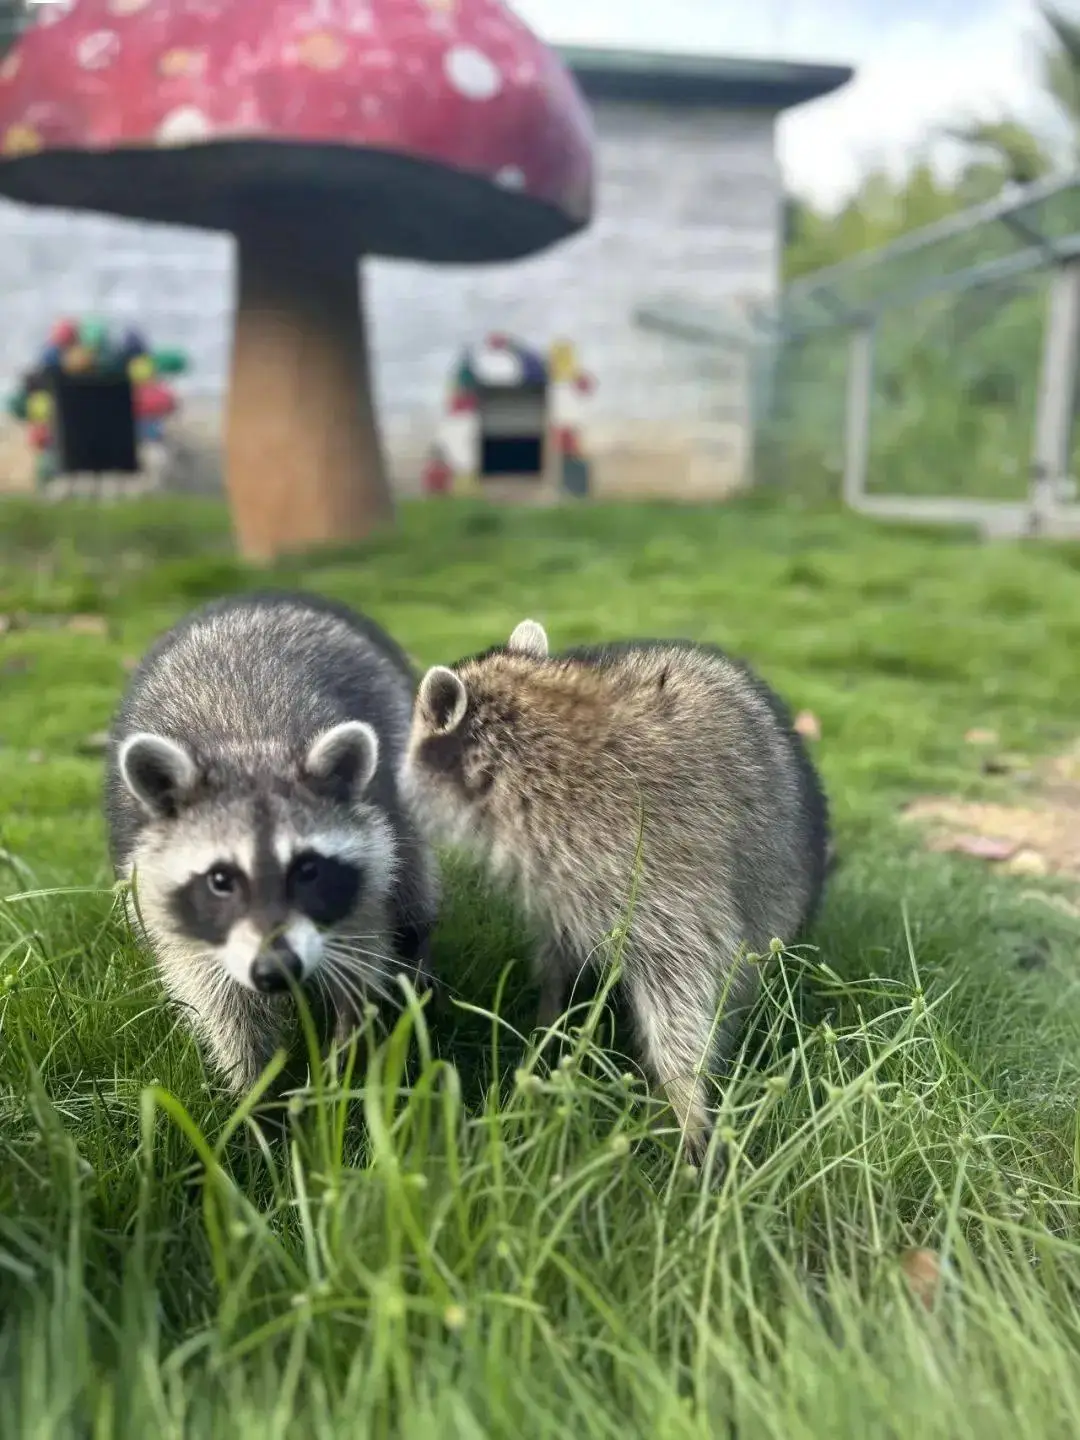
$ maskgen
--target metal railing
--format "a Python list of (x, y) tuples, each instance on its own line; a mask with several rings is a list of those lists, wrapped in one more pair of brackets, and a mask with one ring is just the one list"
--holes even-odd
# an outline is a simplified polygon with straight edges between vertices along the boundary
[[(1025, 186), (904, 237), (891, 244), (788, 285), (763, 344), (771, 392), (758, 428), (764, 451), (799, 453), (799, 425), (782, 424), (785, 401), (793, 415), (792, 384), (804, 386), (803, 416), (815, 410), (832, 426), (843, 500), (861, 512), (908, 521), (975, 524), (986, 533), (1080, 535), (1080, 506), (1074, 504), (1074, 425), (1080, 363), (1080, 173)], [(1015, 494), (972, 494), (998, 460), (1016, 477)], [(907, 451), (907, 473), (918, 470), (917, 494), (891, 489)], [(950, 406), (955, 416), (955, 442), (943, 443), (942, 419)], [(925, 420), (936, 405), (936, 426)], [(943, 482), (951, 467), (953, 487)]]
[(804, 277), (786, 287), (776, 308), (745, 316), (668, 296), (638, 307), (636, 321), (703, 349), (718, 348), (747, 354), (755, 372), (755, 481), (838, 489), (848, 506), (879, 516), (919, 522), (972, 523), (991, 534), (1080, 534), (1080, 507), (1072, 502), (1080, 452), (1073, 439), (1080, 364), (1080, 183), (1080, 172), (1020, 187), (848, 261)]

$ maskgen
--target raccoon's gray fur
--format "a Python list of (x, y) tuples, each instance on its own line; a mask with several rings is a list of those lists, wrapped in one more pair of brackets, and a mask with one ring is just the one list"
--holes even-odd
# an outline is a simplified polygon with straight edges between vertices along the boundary
[(694, 1156), (699, 1156), (710, 1131), (701, 1069), (729, 1054), (759, 983), (756, 969), (741, 962), (741, 951), (765, 951), (775, 935), (791, 941), (812, 915), (822, 892), (827, 836), (827, 807), (814, 770), (780, 700), (748, 670), (713, 648), (675, 641), (629, 642), (550, 655), (542, 626), (525, 620), (504, 646), (425, 674), (416, 702), (403, 783), (432, 839), (458, 843), (480, 855), (494, 877), (510, 884), (539, 930), (540, 1025), (549, 1026), (562, 1011), (571, 985), (611, 929), (626, 919), (633, 883), (636, 889), (623, 958), (623, 979), (645, 1069), (664, 1087)]
[(397, 787), (415, 689), (410, 664), (396, 644), (371, 621), (329, 601), (299, 594), (263, 593), (218, 601), (195, 611), (153, 645), (134, 674), (111, 729), (107, 759), (106, 808), (112, 861), (119, 875), (134, 878), (134, 903), (168, 992), (188, 1014), (217, 1067), (236, 1091), (250, 1087), (283, 1037), (289, 1002), (285, 972), (308, 984), (331, 1038), (342, 1038), (356, 1026), (366, 1001), (388, 996), (396, 970), (422, 980), (438, 901), (437, 865)]

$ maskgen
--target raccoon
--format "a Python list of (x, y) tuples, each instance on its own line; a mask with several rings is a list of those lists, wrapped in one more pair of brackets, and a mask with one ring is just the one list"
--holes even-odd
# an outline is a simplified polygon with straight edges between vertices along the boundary
[(811, 762), (781, 700), (746, 667), (712, 647), (677, 641), (624, 642), (550, 655), (544, 627), (527, 619), (514, 630), (507, 645), (426, 673), (419, 688), (401, 781), (429, 837), (472, 849), (494, 878), (512, 888), (539, 932), (536, 971), (541, 993), (538, 1023), (547, 1029), (561, 1014), (576, 976), (595, 959), (604, 936), (629, 915), (620, 982), (633, 1018), (644, 1069), (666, 1092), (692, 1159), (700, 1159), (711, 1131), (702, 1069), (730, 1058), (760, 981), (744, 952), (766, 950), (775, 935), (791, 941), (814, 915), (824, 885), (828, 823), (826, 799)]
[(285, 1035), (290, 978), (305, 985), (324, 1026), (323, 1041), (342, 1040), (356, 1027), (368, 1000), (391, 999), (394, 975), (404, 970), (422, 989), (429, 975), (429, 944), (440, 895), (436, 861), (397, 785), (415, 690), (413, 670), (401, 649), (375, 623), (333, 602), (302, 594), (270, 591), (214, 602), (193, 612), (153, 644), (133, 675), (109, 734), (106, 775), (106, 812), (111, 858), (118, 875), (134, 881), (130, 909), (150, 945), (168, 994), (186, 1011), (211, 1060), (234, 1091), (248, 1090)]

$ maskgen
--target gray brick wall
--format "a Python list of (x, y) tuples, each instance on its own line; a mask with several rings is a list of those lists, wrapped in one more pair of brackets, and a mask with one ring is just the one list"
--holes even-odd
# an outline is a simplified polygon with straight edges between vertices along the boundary
[[(497, 327), (539, 346), (567, 335), (600, 382), (593, 409), (597, 445), (683, 435), (690, 446), (708, 445), (708, 432), (740, 424), (745, 401), (739, 365), (639, 329), (632, 318), (638, 303), (669, 292), (715, 307), (744, 298), (771, 299), (778, 284), (780, 180), (774, 149), (774, 116), (765, 113), (602, 104), (596, 108), (600, 179), (597, 220), (586, 234), (534, 260), (503, 267), (447, 270), (375, 260), (367, 266), (380, 406), (391, 450), (407, 465), (430, 438), (451, 364), (462, 345)], [(98, 314), (119, 325), (143, 324), (157, 344), (183, 346), (195, 360), (187, 391), (213, 405), (225, 385), (231, 297), (231, 243), (225, 238), (50, 211), (23, 210), (0, 201), (0, 380), (9, 379), (31, 357), (50, 321), (61, 313)]]

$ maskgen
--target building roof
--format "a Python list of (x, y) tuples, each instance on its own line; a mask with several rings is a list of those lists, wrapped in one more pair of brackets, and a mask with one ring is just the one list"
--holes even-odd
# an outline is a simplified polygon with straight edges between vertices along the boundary
[(714, 55), (640, 51), (578, 46), (557, 46), (559, 53), (572, 71), (585, 95), (590, 99), (656, 103), (671, 106), (757, 107), (779, 111), (826, 95), (845, 85), (854, 75), (853, 67), (724, 57)]

